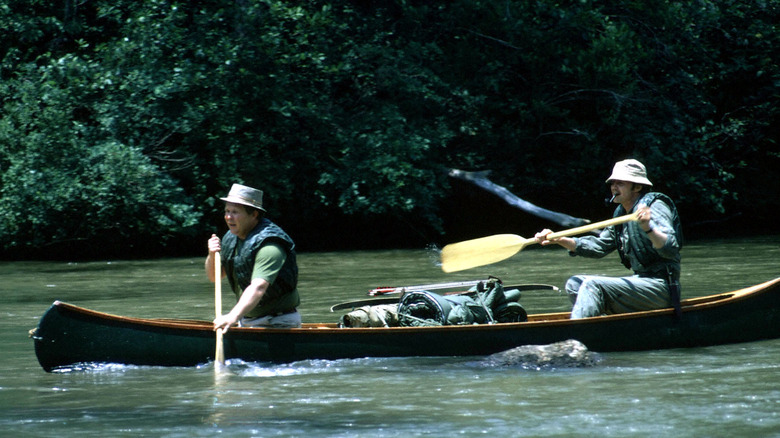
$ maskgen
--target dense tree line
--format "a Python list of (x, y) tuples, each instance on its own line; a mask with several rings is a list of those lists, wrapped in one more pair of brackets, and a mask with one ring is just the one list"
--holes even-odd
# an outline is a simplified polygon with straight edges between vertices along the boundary
[(741, 216), (744, 220), (728, 222), (757, 232), (780, 203), (780, 137), (779, 0), (636, 1), (630, 0), (524, 1), (502, 0), (409, 1), (171, 0), (9, 0), (0, 6), (0, 244), (6, 257), (55, 255), (112, 256), (158, 255), (203, 250), (208, 234), (223, 230), (218, 199), (236, 181), (264, 189), (269, 213), (291, 232), (304, 250), (447, 241), (441, 206), (450, 193), (447, 169), (493, 170), (493, 180), (538, 205), (582, 217), (605, 218), (604, 208), (594, 209), (606, 192), (603, 181), (615, 160), (632, 156), (645, 161), (658, 188), (675, 197), (689, 225)]

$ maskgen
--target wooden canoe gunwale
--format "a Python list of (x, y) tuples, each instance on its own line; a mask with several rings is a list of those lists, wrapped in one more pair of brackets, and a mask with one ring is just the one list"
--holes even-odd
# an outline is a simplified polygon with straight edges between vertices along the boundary
[[(165, 328), (172, 328), (212, 332), (212, 325), (210, 321), (190, 319), (129, 317), (88, 309), (65, 302), (56, 300), (52, 306), (66, 308), (71, 311), (86, 315), (132, 324)], [(491, 326), (502, 329), (512, 325), (526, 325), (532, 323), (555, 323), (566, 320), (570, 323), (597, 322), (602, 318), (617, 319), (629, 319), (640, 318), (653, 314), (673, 314), (673, 308), (602, 316), (577, 320), (570, 320), (570, 312), (563, 312), (536, 314), (528, 315), (528, 321), (520, 323), (505, 323), (479, 326), (486, 328)], [(243, 327), (232, 327), (229, 332), (281, 332), (332, 329), (355, 331), (396, 330), (415, 330), (425, 329), (429, 330), (442, 329), (448, 330), (459, 329), (473, 329), (472, 325), (452, 326), (397, 327), (341, 327), (336, 323), (304, 323), (301, 328), (283, 329)], [(683, 300), (681, 306), (683, 313), (691, 311), (702, 305), (720, 305), (729, 304), (731, 299), (738, 299), (738, 291)]]

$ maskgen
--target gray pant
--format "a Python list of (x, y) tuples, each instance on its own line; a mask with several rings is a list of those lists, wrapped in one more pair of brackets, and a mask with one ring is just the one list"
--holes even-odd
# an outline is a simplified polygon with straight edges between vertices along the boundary
[(670, 292), (667, 283), (662, 279), (646, 277), (641, 277), (636, 275), (625, 277), (613, 277), (582, 275), (577, 275), (570, 277), (565, 286), (566, 291), (574, 305), (572, 311), (571, 318), (576, 319), (607, 314), (623, 313), (671, 307)]
[(301, 327), (302, 320), (299, 312), (296, 311), (291, 313), (275, 316), (270, 315), (256, 318), (242, 318), (239, 322), (239, 327), (256, 327), (279, 328), (294, 328)]

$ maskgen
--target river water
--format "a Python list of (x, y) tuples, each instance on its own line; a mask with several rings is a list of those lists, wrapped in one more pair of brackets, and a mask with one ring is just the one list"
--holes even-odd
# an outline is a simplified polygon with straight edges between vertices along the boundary
[[(28, 332), (55, 299), (107, 312), (131, 316), (213, 319), (213, 286), (205, 279), (202, 257), (158, 260), (63, 263), (41, 262), (0, 262), (0, 340), (4, 350), (0, 356), (0, 435), (19, 437), (224, 436), (347, 437), (371, 435), (381, 437), (434, 436), (708, 436), (780, 436), (780, 340), (702, 348), (603, 354), (596, 367), (535, 369), (524, 367), (484, 368), (477, 358), (392, 358), (301, 362), (283, 365), (231, 362), (226, 373), (216, 375), (211, 364), (188, 368), (174, 368), (101, 365), (47, 374), (38, 366)], [(328, 312), (335, 303), (364, 298), (367, 290), (381, 286), (397, 286), (479, 279), (492, 274), (509, 283), (549, 283), (561, 287), (569, 275), (580, 273), (619, 275), (626, 273), (615, 256), (600, 260), (573, 258), (557, 248), (528, 248), (509, 260), (491, 266), (447, 275), (436, 266), (436, 253), (431, 249), (299, 254), (303, 319), (308, 322), (336, 322), (341, 314)], [(683, 250), (683, 296), (692, 297), (738, 289), (780, 276), (780, 235), (758, 238), (690, 242)], [(556, 291), (526, 292), (520, 301), (530, 313), (569, 310), (568, 298)], [(236, 302), (226, 291), (223, 301), (226, 308)]]

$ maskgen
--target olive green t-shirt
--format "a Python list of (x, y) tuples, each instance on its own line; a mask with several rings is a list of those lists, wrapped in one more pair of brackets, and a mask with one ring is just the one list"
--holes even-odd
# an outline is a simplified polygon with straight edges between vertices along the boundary
[[(287, 256), (286, 252), (280, 245), (271, 242), (264, 245), (258, 250), (253, 267), (252, 280), (259, 279), (263, 279), (270, 284), (269, 291), (275, 288), (274, 282), (286, 260)], [(244, 316), (248, 318), (255, 318), (288, 310), (299, 306), (300, 300), (298, 292), (296, 288), (292, 293), (284, 294), (277, 299), (269, 300), (264, 300), (256, 307)], [(244, 242), (239, 240), (236, 247), (236, 251), (239, 251)], [(234, 290), (235, 295), (239, 298), (243, 291), (238, 291)], [(237, 280), (234, 284), (238, 284)]]

